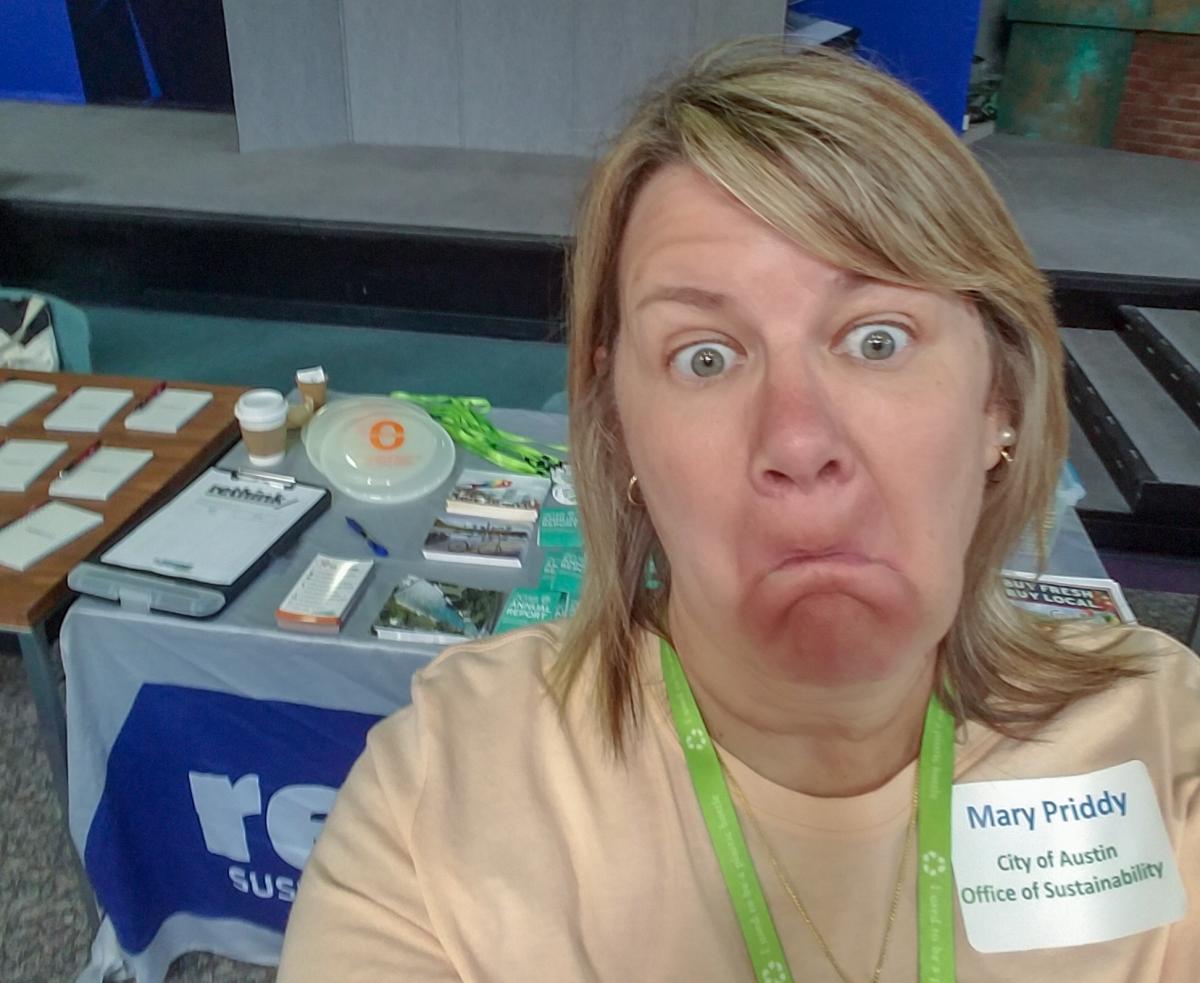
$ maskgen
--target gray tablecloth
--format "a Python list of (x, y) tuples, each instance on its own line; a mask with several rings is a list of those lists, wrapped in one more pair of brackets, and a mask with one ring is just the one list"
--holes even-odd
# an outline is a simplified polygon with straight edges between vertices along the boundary
[[(169, 917), (149, 916), (154, 938), (132, 955), (117, 948), (111, 920), (102, 929), (89, 979), (124, 960), (141, 983), (160, 983), (172, 959), (189, 950), (207, 950), (250, 962), (274, 963), (282, 938), (270, 921), (247, 919), (236, 906), (246, 900), (225, 882), (223, 865), (229, 857), (203, 838), (186, 789), (192, 773), (217, 774), (233, 782), (246, 775), (265, 782), (272, 765), (279, 772), (279, 727), (301, 726), (296, 746), (318, 748), (333, 732), (308, 723), (297, 708), (382, 716), (409, 702), (412, 675), (437, 654), (439, 647), (374, 639), (370, 626), (400, 574), (411, 572), (484, 587), (507, 588), (536, 583), (542, 561), (535, 545), (520, 571), (428, 562), (420, 555), (423, 538), (455, 478), (451, 475), (444, 488), (415, 504), (386, 507), (365, 505), (334, 494), (332, 506), (246, 590), (213, 620), (197, 620), (131, 611), (106, 602), (83, 598), (70, 609), (61, 636), (67, 688), (71, 831), (94, 881), (100, 870), (110, 892), (137, 901), (146, 885), (148, 860), (156, 870), (206, 871), (202, 863), (218, 864), (216, 882), (224, 885), (231, 909), (213, 911), (211, 882), (206, 895), (183, 878), (168, 877), (154, 885)], [(274, 610), (317, 552), (346, 557), (370, 557), (364, 542), (345, 527), (347, 513), (359, 519), (393, 554), (377, 562), (371, 581), (340, 635), (324, 636), (281, 631), (274, 623)], [(121, 733), (140, 695), (164, 689), (202, 701), (229, 697), (248, 709), (232, 714), (233, 743), (210, 743), (207, 732), (184, 739), (170, 714), (134, 737)], [(1103, 569), (1073, 510), (1068, 510), (1056, 538), (1048, 570), (1082, 576), (1103, 576)], [(112, 829), (139, 822), (139, 801), (184, 796), (181, 811), (165, 819), (151, 858), (131, 855)], [(496, 411), (497, 425), (542, 440), (562, 441), (567, 423), (564, 417), (526, 411)], [(323, 483), (296, 440), (278, 471), (305, 481)], [(117, 799), (109, 758), (116, 756), (128, 784), (130, 753), (137, 789)], [(312, 781), (302, 760), (275, 778), (276, 787)], [(251, 859), (259, 869), (285, 870), (269, 851)], [(220, 462), (232, 468), (249, 464), (240, 444)], [(460, 450), (459, 466), (484, 463)], [(1032, 557), (1017, 557), (1012, 565), (1029, 570)], [(179, 759), (162, 773), (159, 758)], [(174, 745), (188, 738), (197, 746), (181, 749)]]

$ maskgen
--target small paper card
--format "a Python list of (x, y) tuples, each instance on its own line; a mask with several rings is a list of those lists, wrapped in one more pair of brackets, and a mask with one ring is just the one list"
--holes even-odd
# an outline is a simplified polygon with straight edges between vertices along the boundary
[(57, 392), (55, 385), (28, 380), (11, 380), (0, 384), (0, 426), (7, 426)]
[(0, 492), (10, 492), (23, 493), (68, 447), (68, 443), (56, 441), (10, 439), (0, 443)]
[(78, 432), (99, 432), (117, 412), (134, 396), (131, 390), (84, 386), (78, 389), (46, 417), (43, 424), (45, 429)]
[(103, 516), (93, 511), (57, 502), (50, 502), (0, 529), (0, 564), (19, 572), (27, 569), (45, 557), (68, 544), (103, 522)]
[(1116, 939), (1176, 921), (1186, 914), (1187, 897), (1146, 764), (1136, 760), (1088, 774), (1047, 778), (1005, 780), (954, 785), (952, 796), (952, 863), (965, 931), (972, 948), (987, 953), (1075, 946)]
[(102, 447), (92, 455), (67, 473), (55, 479), (50, 485), (49, 492), (52, 497), (105, 501), (153, 458), (153, 452), (149, 450)]
[(172, 434), (176, 433), (206, 405), (213, 399), (213, 394), (205, 391), (178, 389), (166, 389), (142, 407), (133, 411), (126, 417), (124, 424), (127, 430)]

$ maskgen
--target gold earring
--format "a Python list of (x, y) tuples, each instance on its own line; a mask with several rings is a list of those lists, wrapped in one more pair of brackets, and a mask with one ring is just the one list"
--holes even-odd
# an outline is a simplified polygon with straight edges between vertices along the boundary
[(640, 501), (634, 498), (634, 490), (638, 482), (637, 476), (633, 475), (629, 480), (626, 490), (626, 497), (628, 502), (635, 508), (642, 508), (646, 505), (644, 499)]
[(1014, 461), (1014, 457), (1006, 447), (1002, 446), (999, 449), (999, 454), (1006, 464), (1011, 465)]

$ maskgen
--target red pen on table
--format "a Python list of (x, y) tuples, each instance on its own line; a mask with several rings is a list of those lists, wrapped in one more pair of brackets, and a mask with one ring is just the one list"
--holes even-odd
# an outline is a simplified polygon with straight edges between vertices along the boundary
[(101, 440), (96, 440), (90, 445), (77, 457), (59, 472), (59, 478), (63, 478), (98, 451), (101, 446)]
[(141, 410), (166, 389), (168, 384), (165, 380), (156, 384), (149, 393), (130, 410), (131, 414)]

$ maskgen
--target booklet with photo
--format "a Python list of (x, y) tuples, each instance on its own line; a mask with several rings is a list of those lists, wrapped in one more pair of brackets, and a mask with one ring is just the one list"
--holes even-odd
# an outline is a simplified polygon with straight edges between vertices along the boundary
[(1135, 623), (1136, 620), (1118, 583), (1108, 579), (1045, 575), (1038, 577), (1030, 573), (1006, 570), (1002, 573), (1006, 594), (1015, 604), (1035, 614), (1056, 619), (1076, 619), (1106, 623)]
[(422, 553), (428, 560), (510, 567), (520, 567), (533, 535), (533, 525), (444, 514), (436, 519), (424, 542)]
[(536, 521), (542, 502), (550, 488), (550, 480), (544, 477), (506, 473), (497, 473), (468, 469), (461, 473), (447, 499), (446, 513), (475, 516), (523, 523)]
[(397, 585), (377, 617), (373, 629), (376, 636), (387, 639), (446, 644), (483, 637), (491, 634), (502, 609), (505, 595), (500, 591), (463, 586), (442, 581), (432, 581), (408, 574)]

